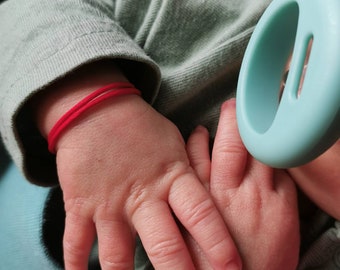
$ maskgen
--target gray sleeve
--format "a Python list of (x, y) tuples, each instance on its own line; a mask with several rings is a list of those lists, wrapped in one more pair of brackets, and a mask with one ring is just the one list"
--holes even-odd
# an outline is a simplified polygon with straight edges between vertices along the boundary
[(335, 270), (340, 269), (340, 221), (335, 221), (334, 225), (328, 229), (323, 232), (312, 244), (308, 250), (304, 253), (300, 261), (299, 265), (298, 270), (314, 270), (318, 269), (323, 270)]
[(2, 139), (15, 162), (23, 171), (30, 181), (44, 185), (55, 183), (57, 179), (54, 156), (48, 153), (45, 140), (41, 137), (30, 117), (30, 112), (25, 106), (28, 99), (34, 94), (78, 67), (87, 63), (102, 59), (115, 59), (123, 69), (130, 80), (142, 91), (144, 98), (150, 102), (155, 98), (160, 81), (160, 73), (158, 67), (115, 21), (115, 1), (65, 0), (9, 0), (0, 5), (0, 127)]

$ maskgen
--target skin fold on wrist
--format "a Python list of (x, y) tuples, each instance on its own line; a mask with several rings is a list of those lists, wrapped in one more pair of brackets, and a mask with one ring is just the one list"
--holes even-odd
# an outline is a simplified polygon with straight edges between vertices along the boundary
[(72, 72), (51, 85), (46, 89), (37, 94), (33, 99), (32, 106), (37, 125), (42, 135), (46, 138), (53, 126), (64, 113), (83, 98), (95, 90), (110, 83), (118, 81), (128, 81), (123, 74), (113, 62), (105, 61), (100, 61), (86, 65)]

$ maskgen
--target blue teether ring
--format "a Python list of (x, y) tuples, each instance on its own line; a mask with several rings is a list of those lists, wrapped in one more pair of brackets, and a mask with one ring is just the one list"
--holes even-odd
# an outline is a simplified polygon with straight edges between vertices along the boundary
[[(340, 137), (340, 114), (339, 110), (340, 100), (340, 0), (274, 0), (260, 19), (249, 42), (240, 71), (237, 93), (237, 117), (240, 133), (243, 141), (249, 152), (257, 159), (273, 167), (284, 168), (298, 166), (308, 162), (315, 158), (327, 149)], [(290, 69), (282, 97), (279, 90), (286, 64), (292, 52), (292, 57)], [(301, 75), (305, 64), (307, 48), (312, 40), (312, 46), (300, 96), (298, 92), (301, 81)]]

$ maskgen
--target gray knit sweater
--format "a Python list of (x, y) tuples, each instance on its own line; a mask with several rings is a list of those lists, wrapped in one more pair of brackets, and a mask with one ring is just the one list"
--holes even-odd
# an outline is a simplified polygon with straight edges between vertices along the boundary
[[(128, 77), (143, 92), (143, 97), (159, 111), (175, 123), (186, 138), (199, 123), (207, 127), (213, 136), (216, 127), (220, 104), (225, 100), (235, 94), (238, 72), (246, 45), (256, 23), (271, 0), (182, 0), (55, 0), (6, 0), (0, 7), (0, 129), (2, 139), (12, 158), (28, 180), (34, 183), (46, 186), (57, 183), (57, 179), (54, 156), (47, 151), (46, 143), (37, 130), (32, 120), (27, 102), (36, 93), (45, 89), (49, 85), (82, 65), (101, 59), (115, 59)], [(320, 232), (313, 234), (313, 238), (319, 238), (315, 243), (311, 240), (302, 257), (300, 269), (340, 269), (340, 245), (338, 225), (331, 224)]]

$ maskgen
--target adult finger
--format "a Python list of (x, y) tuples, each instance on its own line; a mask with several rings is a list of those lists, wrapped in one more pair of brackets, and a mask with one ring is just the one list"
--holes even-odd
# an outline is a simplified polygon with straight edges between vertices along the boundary
[(241, 262), (236, 248), (232, 238), (229, 233), (224, 222), (212, 200), (207, 192), (204, 188), (193, 175), (188, 174), (179, 179), (173, 185), (169, 195), (169, 202), (176, 216), (199, 245), (214, 269), (240, 269)]
[(64, 256), (65, 270), (80, 270), (87, 269), (88, 265), (88, 261), (89, 255), (91, 251), (95, 236), (95, 227), (92, 220), (81, 217), (72, 213), (66, 212), (65, 229), (63, 242)]
[(157, 201), (153, 202), (148, 202), (141, 206), (136, 210), (132, 216), (132, 221), (147, 253), (149, 258), (155, 269), (194, 269), (191, 257), (188, 251), (180, 231), (173, 217), (167, 202), (161, 201)]
[(208, 191), (209, 189), (209, 183), (211, 164), (209, 150), (209, 135), (208, 130), (201, 126), (198, 126), (193, 132), (190, 136), (187, 142), (187, 151), (191, 166), (195, 171), (199, 178)]
[(248, 154), (242, 142), (237, 128), (235, 98), (227, 101), (222, 105), (220, 117), (212, 154), (212, 167), (210, 187), (213, 193), (219, 190), (226, 190), (238, 187), (241, 183), (245, 172)]
[(103, 218), (99, 218), (95, 221), (96, 225), (98, 237), (98, 245), (99, 257), (101, 269), (105, 270), (118, 269), (133, 269), (134, 263), (134, 236), (132, 233), (130, 228), (126, 222)]

